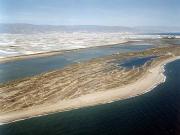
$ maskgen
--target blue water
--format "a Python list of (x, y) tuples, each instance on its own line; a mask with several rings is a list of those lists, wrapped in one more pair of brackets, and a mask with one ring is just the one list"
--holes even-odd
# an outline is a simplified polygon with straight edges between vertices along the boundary
[(21, 60), (12, 62), (2, 63), (0, 65), (0, 83), (1, 83), (17, 79), (35, 75), (45, 72), (57, 69), (63, 68), (66, 66), (74, 63), (83, 61), (88, 60), (93, 58), (102, 57), (108, 55), (109, 55), (120, 52), (121, 53), (125, 52), (140, 51), (154, 47), (155, 46), (149, 45), (113, 45), (115, 46), (99, 47), (86, 49), (82, 49), (77, 51), (68, 52), (54, 56), (51, 56), (39, 58), (34, 58), (25, 60)]
[(166, 82), (160, 85), (150, 92), (140, 96), (132, 98), (126, 100), (118, 101), (112, 103), (90, 107), (83, 108), (71, 111), (58, 113), (46, 116), (39, 117), (17, 122), (5, 125), (0, 126), (0, 135), (179, 135), (180, 133), (180, 69), (180, 59), (167, 65), (165, 69), (165, 74), (167, 78)]
[(143, 65), (147, 62), (151, 61), (158, 56), (150, 56), (146, 57), (135, 57), (125, 60), (121, 62), (122, 61), (118, 62), (118, 66), (128, 68), (139, 67)]

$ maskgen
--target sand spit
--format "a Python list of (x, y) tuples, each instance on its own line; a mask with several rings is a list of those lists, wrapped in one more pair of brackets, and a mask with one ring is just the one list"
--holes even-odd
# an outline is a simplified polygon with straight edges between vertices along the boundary
[(180, 57), (175, 57), (164, 61), (155, 67), (149, 70), (149, 72), (144, 75), (144, 76), (134, 83), (128, 85), (124, 87), (112, 89), (105, 92), (96, 92), (92, 94), (85, 95), (78, 98), (67, 101), (56, 103), (55, 105), (45, 106), (40, 106), (36, 108), (34, 108), (30, 110), (19, 112), (13, 112), (12, 114), (4, 115), (0, 116), (0, 121), (1, 121), (0, 125), (11, 122), (14, 122), (34, 117), (37, 117), (50, 114), (53, 112), (60, 112), (79, 108), (81, 107), (92, 106), (100, 104), (110, 103), (119, 100), (126, 99), (132, 97), (138, 96), (150, 91), (157, 86), (165, 81), (166, 76), (162, 73), (164, 73), (164, 66), (168, 63), (169, 63), (178, 59), (180, 59)]
[[(51, 102), (46, 102), (42, 104), (37, 105), (33, 105), (24, 109), (20, 109), (18, 108), (15, 110), (9, 110), (2, 112), (0, 112), (0, 123), (2, 124), (21, 120), (48, 114), (65, 111), (78, 108), (95, 105), (109, 103), (115, 101), (137, 96), (145, 93), (151, 90), (155, 87), (161, 83), (165, 82), (164, 68), (165, 65), (180, 58), (180, 56), (176, 54), (177, 55), (172, 55), (164, 56), (163, 59), (158, 60), (150, 66), (146, 68), (148, 70), (142, 70), (143, 74), (137, 75), (137, 77), (135, 77), (133, 81), (131, 79), (130, 83), (117, 87), (113, 87), (106, 90), (98, 91), (94, 91), (86, 94), (74, 95), (67, 96), (64, 98), (60, 100), (51, 100)], [(17, 84), (17, 86), (21, 86), (21, 82)], [(178, 48), (175, 48), (176, 52), (178, 53)], [(76, 90), (75, 93), (82, 92)], [(158, 51), (156, 50), (152, 50), (153, 52)], [(117, 72), (118, 75), (122, 72)], [(5, 88), (11, 87), (11, 85), (10, 84), (9, 86)], [(147, 53), (151, 53), (151, 51), (149, 52), (145, 52)], [(97, 66), (97, 62), (95, 66), (96, 68)], [(169, 48), (171, 49), (167, 51), (169, 51), (173, 48)], [(75, 88), (73, 87), (72, 91)], [(100, 75), (98, 72), (98, 76)], [(31, 78), (30, 80), (27, 81), (31, 81)], [(51, 74), (53, 73), (48, 73)], [(73, 98), (71, 97), (74, 96)], [(14, 105), (13, 103), (12, 106)]]

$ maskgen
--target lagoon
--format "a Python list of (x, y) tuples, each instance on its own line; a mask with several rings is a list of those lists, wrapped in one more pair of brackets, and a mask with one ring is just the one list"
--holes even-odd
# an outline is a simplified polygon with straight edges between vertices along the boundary
[(99, 57), (101, 57), (109, 55), (116, 53), (135, 52), (145, 50), (153, 47), (155, 46), (147, 44), (141, 45), (136, 44), (132, 45), (124, 45), (120, 44), (118, 45), (101, 47), (89, 48), (85, 49), (81, 49), (73, 51), (66, 52), (62, 54), (51, 56), (44, 57), (32, 58), (23, 60), (11, 61), (13, 62), (0, 63), (0, 83), (2, 83), (14, 80), (32, 76), (40, 74), (46, 72), (54, 70), (63, 68), (71, 64), (84, 61)]

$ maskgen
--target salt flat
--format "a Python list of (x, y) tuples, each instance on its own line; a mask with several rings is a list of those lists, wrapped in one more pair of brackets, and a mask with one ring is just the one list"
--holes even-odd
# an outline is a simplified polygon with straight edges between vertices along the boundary
[(1, 33), (0, 36), (0, 58), (7, 58), (5, 57), (24, 55), (46, 52), (65, 50), (77, 49), (81, 48), (85, 48), (97, 46), (101, 46), (108, 45), (124, 43), (129, 41), (143, 39), (154, 39), (161, 38), (157, 35), (136, 35), (131, 33), (123, 32), (106, 33), (104, 32), (47, 32), (49, 33), (23, 34), (9, 34)]

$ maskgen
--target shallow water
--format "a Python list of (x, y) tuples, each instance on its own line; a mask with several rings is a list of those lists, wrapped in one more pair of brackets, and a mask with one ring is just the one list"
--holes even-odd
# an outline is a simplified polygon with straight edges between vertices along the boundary
[(33, 58), (25, 60), (21, 60), (17, 61), (4, 63), (0, 64), (0, 83), (1, 83), (17, 79), (35, 75), (45, 72), (57, 69), (62, 68), (70, 64), (87, 60), (94, 58), (101, 57), (108, 55), (109, 55), (120, 52), (121, 53), (125, 52), (140, 51), (154, 47), (155, 46), (149, 45), (139, 45), (136, 44), (132, 45), (116, 45), (112, 46), (100, 47), (85, 49), (65, 53), (54, 56), (51, 56), (39, 58)]
[(39, 117), (17, 122), (5, 125), (0, 126), (0, 135), (179, 135), (180, 133), (180, 69), (180, 60), (178, 60), (168, 64), (165, 69), (166, 69), (165, 74), (167, 78), (166, 82), (158, 86), (153, 90), (143, 95), (125, 100), (115, 102), (107, 104), (90, 107), (83, 108), (66, 112), (58, 113), (46, 116)]
[(180, 39), (162, 39), (161, 38), (160, 43), (163, 44), (176, 45), (180, 45)]
[(143, 65), (147, 62), (149, 62), (153, 60), (153, 59), (157, 57), (158, 56), (149, 56), (147, 57), (134, 57), (123, 61), (117, 62), (118, 64), (118, 66), (128, 68), (139, 67)]

